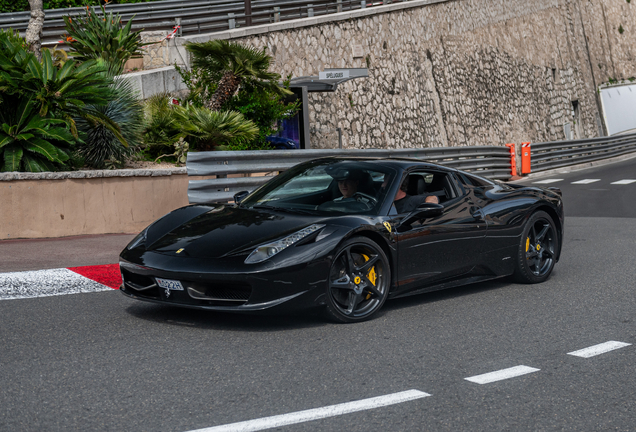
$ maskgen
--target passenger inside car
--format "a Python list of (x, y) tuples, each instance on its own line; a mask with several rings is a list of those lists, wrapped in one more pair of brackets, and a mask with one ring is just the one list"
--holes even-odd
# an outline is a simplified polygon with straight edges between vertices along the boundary
[(410, 212), (416, 209), (421, 203), (439, 203), (439, 200), (436, 195), (425, 193), (425, 181), (423, 175), (409, 175), (403, 182), (394, 199), (394, 204), (398, 213), (400, 214)]

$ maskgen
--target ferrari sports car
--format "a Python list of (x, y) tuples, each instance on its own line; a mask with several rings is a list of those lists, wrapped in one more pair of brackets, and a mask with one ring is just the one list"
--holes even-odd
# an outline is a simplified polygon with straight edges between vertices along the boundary
[(296, 165), (250, 193), (241, 191), (234, 196), (234, 203), (211, 203), (190, 205), (173, 211), (144, 229), (121, 253), (122, 294), (136, 299), (191, 308), (239, 312), (274, 311), (304, 308), (322, 308), (331, 319), (341, 322), (355, 322), (369, 319), (380, 310), (386, 300), (451, 287), (508, 276), (521, 283), (541, 283), (549, 277), (560, 255), (564, 229), (564, 215), (560, 189), (501, 183), (453, 169), (412, 159), (323, 158)]

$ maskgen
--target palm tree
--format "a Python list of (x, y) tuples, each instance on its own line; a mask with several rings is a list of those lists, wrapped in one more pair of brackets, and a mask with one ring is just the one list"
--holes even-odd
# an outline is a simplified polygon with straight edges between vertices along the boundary
[(278, 84), (281, 77), (278, 73), (268, 72), (272, 58), (266, 53), (265, 48), (261, 50), (251, 47), (246, 47), (238, 43), (224, 40), (214, 40), (209, 42), (188, 44), (186, 47), (193, 57), (192, 67), (205, 69), (214, 74), (220, 75), (220, 80), (213, 96), (203, 95), (207, 99), (204, 106), (217, 112), (236, 92), (243, 82), (250, 81), (257, 87), (263, 87), (282, 95), (292, 93)]

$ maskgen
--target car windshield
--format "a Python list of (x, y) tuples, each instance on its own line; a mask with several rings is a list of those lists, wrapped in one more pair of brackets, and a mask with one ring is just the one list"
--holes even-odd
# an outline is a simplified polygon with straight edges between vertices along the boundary
[(301, 164), (279, 175), (249, 195), (239, 205), (248, 208), (272, 208), (283, 211), (316, 214), (356, 214), (377, 215), (386, 197), (387, 190), (395, 177), (395, 170), (379, 163), (353, 160), (335, 160), (330, 159), (313, 161)]

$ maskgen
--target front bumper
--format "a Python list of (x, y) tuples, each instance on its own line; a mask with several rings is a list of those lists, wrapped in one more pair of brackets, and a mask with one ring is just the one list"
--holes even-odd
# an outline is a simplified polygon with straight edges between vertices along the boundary
[[(120, 291), (128, 297), (151, 302), (199, 309), (238, 312), (251, 312), (275, 309), (279, 311), (283, 309), (295, 310), (309, 308), (325, 304), (325, 295), (330, 264), (324, 260), (264, 271), (227, 273), (223, 272), (195, 271), (191, 268), (186, 271), (164, 270), (136, 264), (122, 260), (120, 266), (123, 281)], [(157, 286), (156, 278), (160, 278), (180, 281), (184, 290), (169, 290)]]

